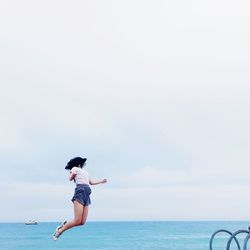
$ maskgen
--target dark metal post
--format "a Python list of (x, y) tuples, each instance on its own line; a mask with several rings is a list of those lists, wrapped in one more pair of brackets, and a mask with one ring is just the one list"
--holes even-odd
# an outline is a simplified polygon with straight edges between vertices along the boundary
[(248, 230), (239, 230), (233, 233), (227, 230), (223, 229), (218, 230), (212, 234), (209, 244), (210, 250), (213, 250), (213, 242), (216, 235), (220, 233), (226, 233), (230, 235), (230, 237), (227, 242), (226, 250), (230, 250), (230, 247), (233, 240), (234, 240), (237, 246), (238, 250), (240, 250), (241, 249), (240, 244), (236, 236), (243, 233), (246, 233), (247, 235), (244, 240), (243, 250), (247, 250), (247, 246), (250, 238), (250, 227), (249, 225)]
[(230, 250), (230, 246), (232, 241), (232, 239), (236, 239), (236, 236), (239, 234), (243, 233), (247, 233), (248, 235), (249, 231), (245, 230), (239, 230), (234, 233), (232, 235), (229, 239), (227, 243), (227, 245), (226, 250)]
[[(213, 241), (215, 237), (218, 233), (220, 233), (224, 232), (229, 234), (230, 235), (231, 235), (230, 239), (231, 238), (233, 234), (229, 231), (224, 229), (220, 229), (222, 230), (219, 230), (214, 233), (213, 234), (210, 239), (210, 250), (213, 250)], [(236, 237), (233, 236), (234, 239), (237, 245), (238, 249), (239, 250), (240, 250), (240, 245)]]

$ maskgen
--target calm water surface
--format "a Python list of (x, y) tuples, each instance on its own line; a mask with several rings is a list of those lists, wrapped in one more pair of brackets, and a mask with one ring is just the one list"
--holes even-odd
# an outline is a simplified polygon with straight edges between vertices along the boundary
[[(218, 229), (223, 228), (231, 231), (235, 231), (239, 229), (247, 229), (250, 224), (250, 222), (188, 222), (173, 222), (166, 221), (162, 222), (89, 222), (83, 227), (74, 228), (64, 233), (56, 242), (52, 241), (52, 235), (58, 223), (39, 223), (38, 225), (28, 226), (21, 223), (0, 223), (0, 250), (29, 250), (40, 249), (49, 250), (64, 249), (81, 250), (85, 249), (90, 250), (177, 250), (209, 250), (209, 240), (212, 233)], [(214, 250), (225, 250), (228, 237), (225, 233), (216, 238)], [(236, 246), (232, 245), (231, 250), (236, 249)]]

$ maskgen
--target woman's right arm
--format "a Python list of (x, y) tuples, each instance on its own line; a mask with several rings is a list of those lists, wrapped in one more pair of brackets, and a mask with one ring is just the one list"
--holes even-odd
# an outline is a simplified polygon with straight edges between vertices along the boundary
[(74, 179), (76, 175), (77, 174), (73, 171), (71, 171), (69, 177), (70, 182), (71, 181), (74, 180)]

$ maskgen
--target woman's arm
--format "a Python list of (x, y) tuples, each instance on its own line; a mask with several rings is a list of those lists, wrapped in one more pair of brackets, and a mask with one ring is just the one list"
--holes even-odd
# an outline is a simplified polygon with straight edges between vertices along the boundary
[(70, 172), (69, 179), (70, 181), (74, 180), (74, 179), (76, 175), (76, 173), (74, 172)]
[(94, 185), (106, 183), (107, 181), (107, 179), (104, 179), (100, 181), (92, 181), (90, 178), (89, 183), (90, 185)]

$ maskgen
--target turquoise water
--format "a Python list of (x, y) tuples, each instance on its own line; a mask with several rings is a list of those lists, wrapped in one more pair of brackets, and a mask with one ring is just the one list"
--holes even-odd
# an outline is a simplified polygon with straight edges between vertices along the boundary
[[(48, 250), (65, 249), (84, 250), (82, 249), (92, 250), (166, 250), (209, 250), (209, 240), (212, 233), (218, 229), (223, 228), (231, 231), (235, 231), (239, 229), (248, 229), (250, 222), (173, 222), (166, 221), (162, 222), (87, 222), (86, 226), (74, 228), (65, 232), (55, 243), (51, 238), (54, 230), (58, 223), (39, 223), (38, 225), (28, 226), (21, 223), (0, 223), (0, 250), (23, 250), (44, 249)], [(225, 246), (228, 236), (223, 234), (215, 240), (215, 250), (226, 250)], [(237, 249), (233, 244), (231, 249)]]

